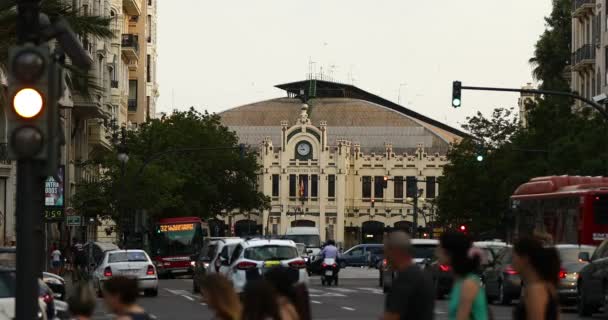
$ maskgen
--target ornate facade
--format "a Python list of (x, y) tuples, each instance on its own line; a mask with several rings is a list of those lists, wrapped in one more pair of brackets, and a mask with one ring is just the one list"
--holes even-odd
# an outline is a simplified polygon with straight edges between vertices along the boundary
[[(428, 123), (420, 119), (431, 120), (422, 116), (418, 118), (400, 112), (397, 105), (389, 105), (387, 100), (375, 101), (375, 97), (353, 86), (317, 81), (313, 84), (306, 81), (297, 84), (304, 88), (316, 87), (315, 99), (308, 99), (309, 106), (294, 96), (266, 101), (232, 109), (220, 114), (224, 123), (236, 132), (242, 142), (258, 146), (260, 167), (259, 189), (273, 200), (269, 211), (230, 215), (224, 219), (239, 236), (249, 232), (254, 224), (260, 233), (277, 235), (284, 234), (289, 226), (314, 226), (319, 228), (322, 240), (333, 239), (347, 246), (363, 242), (380, 242), (384, 226), (401, 227), (409, 231), (413, 221), (413, 192), (420, 191), (418, 225), (425, 228), (434, 217), (434, 199), (437, 195), (437, 177), (442, 175), (449, 143), (458, 139), (465, 134), (437, 122)], [(342, 91), (334, 91), (333, 87), (343, 87)], [(385, 188), (384, 177), (389, 178)], [(341, 92), (338, 97), (331, 92)], [(348, 97), (357, 94), (358, 98)]]

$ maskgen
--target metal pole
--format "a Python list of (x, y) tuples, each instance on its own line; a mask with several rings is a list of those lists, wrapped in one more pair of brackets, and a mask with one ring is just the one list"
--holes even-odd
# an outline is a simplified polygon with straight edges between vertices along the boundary
[(32, 320), (37, 319), (38, 306), (38, 279), (41, 275), (42, 257), (43, 232), (42, 227), (42, 215), (44, 208), (44, 179), (41, 175), (41, 166), (39, 162), (34, 160), (18, 160), (17, 165), (17, 201), (16, 212), (18, 213), (16, 218), (17, 240), (16, 268), (17, 272), (16, 277), (16, 298), (15, 311), (16, 319)]
[(417, 183), (418, 181), (416, 179), (416, 188), (414, 196), (414, 206), (413, 211), (412, 238), (417, 238), (417, 230), (418, 210), (418, 190)]

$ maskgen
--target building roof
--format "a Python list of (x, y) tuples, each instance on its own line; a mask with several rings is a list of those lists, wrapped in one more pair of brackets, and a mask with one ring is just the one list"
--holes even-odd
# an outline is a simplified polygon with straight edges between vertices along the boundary
[(280, 145), (281, 121), (288, 121), (289, 125), (295, 124), (300, 114), (302, 103), (302, 92), (309, 105), (309, 117), (313, 125), (318, 126), (323, 121), (327, 121), (328, 145), (337, 145), (338, 138), (361, 144), (361, 151), (384, 153), (384, 143), (391, 143), (395, 153), (413, 152), (419, 144), (423, 144), (427, 151), (445, 153), (450, 143), (458, 140), (468, 134), (362, 90), (354, 86), (318, 80), (296, 82), (276, 86), (288, 92), (288, 97), (268, 100), (237, 107), (220, 113), (223, 124), (236, 132), (242, 144), (257, 145), (266, 137), (271, 137), (274, 145)]

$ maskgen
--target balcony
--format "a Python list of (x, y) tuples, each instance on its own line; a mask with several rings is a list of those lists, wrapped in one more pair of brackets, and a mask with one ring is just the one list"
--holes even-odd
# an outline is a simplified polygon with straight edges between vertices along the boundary
[(122, 34), (122, 38), (121, 42), (122, 50), (123, 54), (130, 60), (137, 60), (139, 57), (139, 50), (138, 35), (134, 34)]
[(138, 67), (138, 60), (129, 60), (128, 65), (129, 72), (130, 71), (137, 71)]
[(98, 122), (93, 122), (95, 123), (89, 124), (88, 137), (88, 144), (95, 146), (99, 146), (109, 150), (111, 149), (111, 145), (107, 130), (103, 124)]
[(123, 0), (123, 8), (128, 15), (133, 16), (137, 16), (141, 15), (140, 1), (136, 0)]
[(137, 99), (128, 98), (128, 111), (131, 112), (136, 112), (137, 110)]
[(574, 71), (578, 71), (583, 70), (587, 68), (591, 68), (592, 69), (595, 64), (595, 60), (596, 54), (595, 46), (591, 44), (585, 44), (572, 53), (571, 61), (571, 65)]
[(595, 0), (573, 0), (572, 18), (576, 18), (581, 17), (588, 15), (592, 15), (595, 7)]

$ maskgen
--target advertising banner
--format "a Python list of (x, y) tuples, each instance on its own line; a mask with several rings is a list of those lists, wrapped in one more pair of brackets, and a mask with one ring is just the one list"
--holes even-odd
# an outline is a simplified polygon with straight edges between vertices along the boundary
[(45, 210), (44, 214), (47, 221), (62, 221), (65, 219), (64, 208), (64, 188), (65, 166), (59, 167), (57, 175), (54, 177), (48, 177), (45, 183)]

